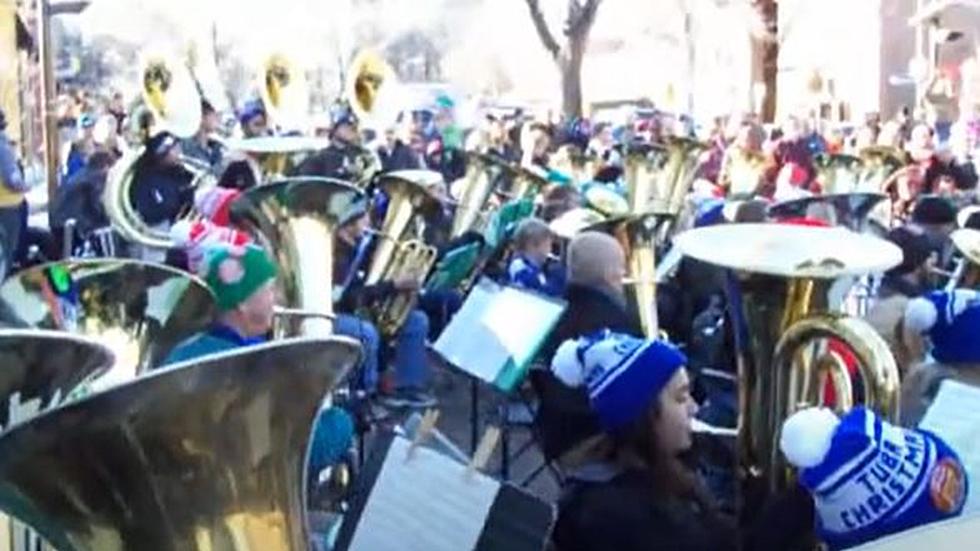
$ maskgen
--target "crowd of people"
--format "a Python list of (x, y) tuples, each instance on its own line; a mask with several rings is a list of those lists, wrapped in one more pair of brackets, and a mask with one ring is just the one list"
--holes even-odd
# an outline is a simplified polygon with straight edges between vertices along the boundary
[[(893, 208), (877, 229), (903, 252), (903, 261), (883, 274), (865, 317), (887, 342), (906, 382), (902, 423), (910, 441), (920, 435), (914, 428), (936, 387), (929, 364), (945, 364), (945, 376), (962, 377), (960, 368), (980, 361), (971, 335), (980, 304), (969, 269), (950, 286), (948, 274), (959, 255), (950, 235), (956, 228), (980, 228), (980, 199), (976, 194), (980, 123), (970, 114), (948, 126), (915, 119), (907, 109), (886, 120), (875, 113), (851, 129), (800, 115), (767, 125), (751, 114), (724, 116), (698, 125), (690, 117), (661, 113), (634, 115), (616, 123), (581, 119), (543, 122), (524, 112), (483, 115), (475, 128), (460, 128), (451, 98), (439, 97), (432, 105), (405, 111), (394, 125), (376, 132), (363, 128), (350, 106), (338, 104), (324, 133), (330, 144), (290, 169), (292, 175), (324, 176), (358, 183), (374, 163), (381, 174), (413, 169), (431, 170), (442, 177), (430, 190), (439, 224), (427, 237), (441, 257), (471, 243), (487, 244), (481, 231), (434, 238), (459, 209), (473, 150), (537, 176), (536, 214), (510, 221), (504, 242), (481, 268), (503, 283), (563, 300), (568, 306), (541, 350), (529, 381), (538, 398), (537, 418), (544, 455), (566, 474), (553, 541), (558, 551), (633, 550), (806, 549), (816, 534), (837, 549), (960, 512), (966, 485), (952, 489), (950, 507), (922, 504), (921, 491), (894, 490), (900, 502), (917, 503), (915, 520), (885, 510), (868, 512), (860, 527), (840, 528), (826, 511), (842, 505), (818, 490), (825, 471), (839, 468), (838, 433), (884, 455), (891, 440), (869, 437), (855, 427), (884, 422), (862, 408), (819, 431), (828, 448), (816, 459), (789, 452), (801, 465), (802, 483), (772, 497), (748, 519), (735, 517), (731, 469), (712, 472), (694, 441), (692, 419), (735, 427), (739, 410), (732, 385), (720, 387), (701, 373), (708, 369), (735, 374), (734, 338), (723, 270), (692, 259), (682, 259), (674, 276), (658, 287), (656, 310), (667, 340), (648, 334), (626, 298), (627, 252), (620, 241), (598, 230), (563, 236), (553, 225), (566, 214), (590, 207), (588, 189), (600, 188), (625, 197), (630, 193), (627, 169), (629, 155), (679, 139), (698, 141), (697, 166), (687, 203), (691, 227), (766, 221), (765, 204), (836, 191), (826, 169), (836, 159), (861, 159), (869, 150), (884, 151), (899, 163), (886, 192)], [(189, 338), (170, 353), (167, 365), (265, 341), (272, 327), (278, 271), (272, 256), (229, 211), (233, 201), (265, 180), (262, 155), (225, 150), (220, 139), (220, 113), (202, 100), (200, 129), (191, 137), (151, 131), (151, 119), (128, 120), (121, 95), (113, 95), (103, 108), (90, 106), (64, 119), (75, 131), (64, 154), (60, 184), (49, 205), (51, 234), (59, 240), (69, 220), (78, 244), (111, 223), (101, 200), (111, 167), (133, 154), (130, 202), (147, 226), (172, 235), (177, 246), (169, 252), (136, 249), (130, 253), (200, 273), (215, 294), (220, 316), (206, 332)], [(429, 293), (415, 276), (367, 283), (364, 262), (375, 249), (388, 198), (368, 181), (369, 200), (359, 201), (339, 219), (333, 247), (334, 331), (360, 341), (364, 356), (353, 382), (358, 404), (322, 411), (314, 435), (314, 471), (344, 459), (356, 431), (404, 409), (436, 406), (426, 344), (436, 338), (466, 298), (461, 289)], [(5, 137), (0, 132), (0, 238), (9, 268), (26, 264), (24, 179)], [(365, 311), (397, 293), (416, 293), (417, 303), (395, 334), (384, 334)], [(278, 130), (260, 100), (250, 101), (238, 111), (236, 134), (246, 138), (269, 136)], [(485, 207), (490, 213), (513, 201), (513, 182), (500, 175)], [(963, 471), (955, 452), (929, 434), (923, 446), (935, 446), (961, 479)], [(196, 188), (196, 170), (213, 171), (218, 186), (205, 190)], [(815, 210), (804, 220), (781, 220), (817, 226), (835, 223)], [(124, 137), (131, 126), (143, 130), (139, 143)], [(589, 160), (584, 182), (575, 166), (578, 159)], [(190, 208), (201, 217), (192, 223), (181, 218)], [(53, 259), (62, 246), (41, 247)], [(909, 459), (908, 469), (933, 469)]]

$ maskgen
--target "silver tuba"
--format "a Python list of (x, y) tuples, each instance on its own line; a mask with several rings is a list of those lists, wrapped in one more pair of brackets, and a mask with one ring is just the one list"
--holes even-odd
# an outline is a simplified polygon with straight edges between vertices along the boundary
[(161, 362), (175, 345), (208, 326), (216, 315), (214, 296), (203, 281), (185, 272), (166, 266), (126, 259), (75, 259), (36, 266), (19, 272), (6, 280), (0, 288), (0, 324), (17, 327), (29, 327), (66, 332), (94, 339), (111, 349), (115, 357), (115, 367), (96, 382), (95, 387), (100, 388), (129, 380), (144, 373)]
[(215, 355), (202, 360), (186, 362), (47, 411), (0, 434), (0, 508), (28, 524), (60, 551), (110, 551), (229, 550), (298, 551), (310, 549), (305, 516), (305, 460), (313, 423), (323, 395), (336, 386), (359, 357), (359, 346), (348, 338), (286, 340)]

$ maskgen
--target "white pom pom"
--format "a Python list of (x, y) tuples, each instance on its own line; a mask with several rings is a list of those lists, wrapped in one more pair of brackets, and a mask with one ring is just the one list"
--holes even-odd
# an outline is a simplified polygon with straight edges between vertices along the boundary
[(173, 224), (170, 230), (170, 238), (179, 246), (185, 246), (190, 243), (191, 238), (191, 234), (193, 227), (193, 223), (187, 220), (180, 220)]
[(579, 360), (578, 355), (579, 342), (575, 339), (570, 339), (562, 343), (556, 352), (552, 360), (551, 369), (555, 376), (565, 384), (571, 387), (580, 387), (584, 382), (584, 367)]
[(780, 448), (790, 463), (798, 468), (809, 468), (818, 465), (823, 461), (831, 446), (832, 439), (840, 420), (832, 411), (826, 408), (809, 408), (800, 411), (789, 417), (783, 424), (780, 440)]
[(909, 301), (906, 307), (904, 318), (906, 328), (919, 333), (923, 333), (929, 331), (935, 324), (937, 320), (938, 314), (936, 307), (932, 300), (924, 297), (919, 297)]

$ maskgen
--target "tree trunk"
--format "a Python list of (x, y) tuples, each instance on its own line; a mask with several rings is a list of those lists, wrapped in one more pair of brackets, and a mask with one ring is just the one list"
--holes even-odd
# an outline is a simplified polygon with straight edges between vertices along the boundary
[(777, 113), (779, 40), (778, 29), (778, 4), (773, 0), (763, 0), (758, 6), (768, 34), (761, 42), (762, 79), (766, 89), (761, 108), (761, 114), (763, 122), (774, 122)]
[(582, 54), (577, 54), (573, 52), (566, 56), (561, 56), (557, 59), (561, 76), (562, 92), (562, 111), (566, 118), (581, 118), (583, 113), (583, 96), (581, 76)]

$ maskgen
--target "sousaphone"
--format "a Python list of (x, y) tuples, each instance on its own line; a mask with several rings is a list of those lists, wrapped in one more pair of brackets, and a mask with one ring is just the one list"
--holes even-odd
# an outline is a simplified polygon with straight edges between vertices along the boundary
[[(777, 445), (782, 421), (802, 407), (825, 405), (843, 413), (856, 404), (863, 404), (888, 419), (895, 420), (898, 413), (899, 371), (885, 341), (868, 323), (859, 318), (842, 315), (831, 291), (837, 279), (882, 272), (901, 262), (901, 249), (886, 241), (842, 228), (823, 228), (761, 224), (738, 224), (700, 228), (678, 235), (674, 243), (687, 256), (730, 269), (732, 283), (728, 289), (736, 346), (739, 389), (737, 467), (739, 511), (743, 521), (759, 509), (766, 497), (787, 487), (790, 477)], [(856, 393), (845, 355), (856, 364), (863, 392)], [(826, 388), (832, 388), (834, 400), (830, 402)]]

